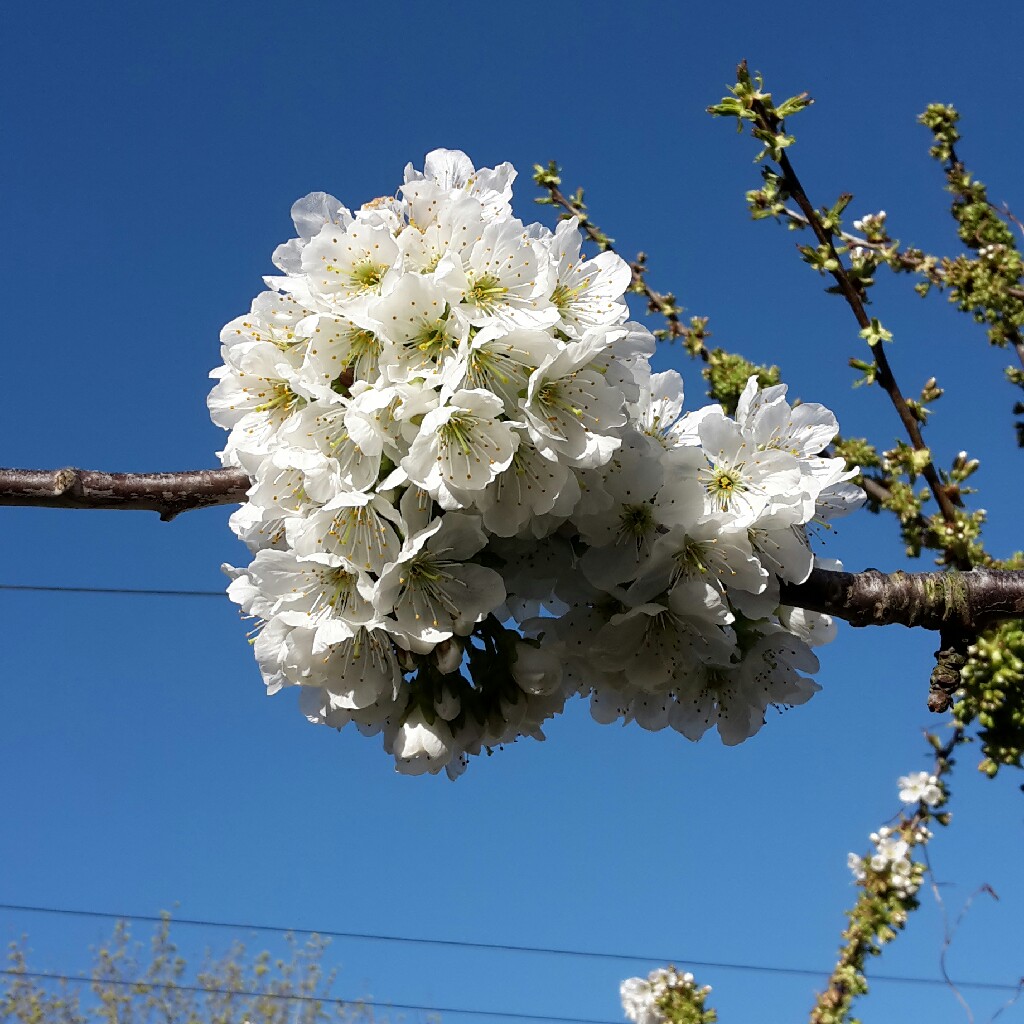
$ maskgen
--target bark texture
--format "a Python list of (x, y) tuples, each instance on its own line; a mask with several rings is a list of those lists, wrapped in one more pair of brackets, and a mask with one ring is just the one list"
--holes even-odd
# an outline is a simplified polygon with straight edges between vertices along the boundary
[(0, 505), (80, 509), (128, 509), (157, 511), (163, 521), (169, 521), (181, 512), (214, 505), (244, 502), (250, 482), (245, 472), (239, 469), (215, 469), (169, 473), (107, 473), (70, 467), (56, 470), (35, 470), (0, 468)]
[(854, 573), (818, 569), (802, 584), (782, 584), (782, 603), (840, 617), (855, 626), (899, 624), (939, 631), (955, 626), (975, 631), (999, 620), (1024, 618), (1024, 570), (996, 570), (976, 568), (966, 572), (954, 570), (919, 573), (896, 572), (887, 574), (875, 569)]

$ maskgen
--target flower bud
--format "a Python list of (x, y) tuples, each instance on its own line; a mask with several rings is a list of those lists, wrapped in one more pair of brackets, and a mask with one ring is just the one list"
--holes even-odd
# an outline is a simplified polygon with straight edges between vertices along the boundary
[(530, 695), (549, 695), (557, 691), (562, 682), (562, 666), (556, 653), (551, 647), (537, 648), (527, 642), (518, 642), (515, 647), (516, 657), (512, 667), (512, 674), (520, 688)]
[(435, 701), (434, 706), (438, 716), (445, 721), (450, 722), (458, 716), (461, 710), (461, 700), (448, 686), (444, 686), (440, 697)]
[(441, 674), (448, 674), (457, 671), (462, 662), (463, 652), (461, 647), (455, 639), (450, 638), (440, 642), (433, 648), (432, 657)]

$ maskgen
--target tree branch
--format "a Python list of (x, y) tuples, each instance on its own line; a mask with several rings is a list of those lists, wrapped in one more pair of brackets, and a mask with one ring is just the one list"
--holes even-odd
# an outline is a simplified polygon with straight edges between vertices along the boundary
[[(646, 254), (641, 252), (634, 260), (628, 262), (631, 273), (629, 291), (645, 296), (649, 313), (662, 315), (668, 324), (662, 335), (670, 341), (680, 338), (689, 343), (693, 337), (699, 344), (692, 350), (706, 363), (710, 358), (702, 343), (708, 318), (694, 318), (688, 327), (679, 318), (685, 310), (677, 304), (675, 294), (657, 292), (646, 281)], [(534, 180), (541, 187), (547, 190), (548, 198), (536, 201), (554, 206), (565, 212), (561, 216), (576, 217), (579, 229), (603, 252), (609, 251), (620, 255), (613, 242), (590, 218), (582, 199), (582, 188), (571, 198), (566, 196), (559, 187), (560, 181), (556, 173), (556, 166), (553, 161), (546, 171), (538, 165)], [(655, 332), (656, 337), (663, 332)]]
[(72, 468), (53, 470), (35, 470), (0, 468), (0, 505), (79, 509), (124, 509), (157, 511), (162, 521), (169, 521), (182, 512), (214, 505), (244, 502), (251, 482), (242, 469), (212, 469), (171, 473), (110, 473)]
[[(850, 1013), (854, 1000), (868, 991), (865, 969), (870, 958), (880, 953), (883, 946), (892, 941), (905, 926), (907, 911), (916, 909), (919, 904), (914, 893), (901, 897), (887, 885), (880, 891), (876, 885), (865, 879), (857, 883), (862, 888), (855, 904), (847, 914), (849, 924), (842, 934), (844, 942), (825, 990), (818, 995), (810, 1016), (810, 1024), (836, 1024), (853, 1020)], [(947, 777), (955, 763), (952, 756), (958, 746), (965, 741), (965, 730), (958, 725), (944, 745), (936, 737), (925, 734), (935, 751), (932, 773), (938, 780)], [(933, 815), (930, 807), (922, 803), (912, 812), (906, 808), (899, 815), (891, 832), (905, 841), (921, 827), (926, 827), (936, 820), (945, 824), (941, 813)]]
[[(1024, 570), (994, 570), (977, 568), (969, 572), (945, 571), (929, 573), (883, 573), (874, 569), (853, 573), (815, 569), (807, 581), (800, 584), (782, 583), (781, 603), (829, 614), (857, 626), (899, 624), (939, 631), (955, 625), (974, 632), (993, 622), (1024, 617)], [(155, 510), (165, 522), (188, 510), (216, 505), (243, 503), (251, 482), (242, 469), (213, 469), (172, 473), (106, 473), (81, 469), (39, 470), (0, 468), (0, 505), (79, 509)]]
[[(823, 225), (817, 212), (808, 197), (786, 153), (782, 150), (776, 161), (781, 171), (786, 190), (798, 206), (806, 222), (822, 247), (828, 251), (834, 269), (828, 270), (862, 330), (870, 329), (871, 323), (860, 294), (848, 275), (835, 246), (832, 232)], [(922, 436), (919, 424), (901, 392), (882, 342), (872, 345), (872, 351), (877, 369), (876, 380), (889, 397), (915, 450), (919, 452), (929, 451)], [(931, 491), (947, 524), (954, 525), (957, 520), (955, 507), (938, 474), (931, 458), (920, 470)], [(778, 132), (781, 121), (761, 100), (754, 99), (752, 106), (763, 128), (773, 133)]]
[(858, 573), (815, 569), (803, 584), (782, 583), (781, 594), (783, 604), (825, 613), (843, 619), (855, 626), (898, 624), (938, 631), (956, 625), (975, 632), (999, 620), (1024, 618), (1024, 570), (997, 570), (975, 568), (968, 572), (950, 571), (911, 574), (898, 571), (888, 575), (872, 568)]
[[(881, 263), (911, 272), (921, 273), (927, 281), (943, 289), (952, 287), (948, 281), (948, 261), (944, 260), (942, 264), (914, 249), (899, 250), (891, 243), (873, 241), (839, 229), (835, 234), (850, 248), (859, 248), (873, 251), (878, 254)], [(1015, 325), (1008, 325), (1008, 336), (1020, 363), (1024, 369), (1024, 339)], [(781, 213), (789, 223), (801, 228), (807, 228), (812, 226), (808, 218), (796, 210), (783, 206)], [(1009, 297), (1024, 301), (1024, 288), (1007, 286), (1005, 292)], [(1008, 211), (1003, 211), (1017, 223), (1021, 223)]]

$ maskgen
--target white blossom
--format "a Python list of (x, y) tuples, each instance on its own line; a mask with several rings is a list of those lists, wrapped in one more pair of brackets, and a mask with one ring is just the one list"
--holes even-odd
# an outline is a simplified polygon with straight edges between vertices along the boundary
[[(344, 301), (380, 294), (391, 271), (395, 268), (399, 255), (398, 244), (387, 224), (376, 220), (356, 219), (343, 231), (329, 222), (304, 246), (301, 257), (302, 272), (306, 275), (312, 295), (328, 303), (330, 309), (342, 309)], [(390, 274), (392, 283), (396, 275)]]
[(626, 423), (623, 395), (608, 384), (601, 373), (589, 365), (600, 350), (601, 340), (594, 340), (569, 343), (562, 351), (545, 358), (530, 377), (525, 398), (520, 403), (531, 441), (544, 456), (554, 461), (568, 460), (569, 464), (591, 468), (605, 464), (622, 441), (615, 431)]
[(922, 803), (930, 807), (936, 806), (942, 802), (944, 795), (938, 779), (935, 775), (922, 771), (900, 777), (899, 782), (900, 789), (899, 797), (902, 802), (909, 804), (915, 804)]
[(410, 480), (431, 494), (446, 508), (460, 508), (467, 504), (458, 498), (459, 492), (473, 492), (482, 490), (511, 464), (520, 437), (509, 423), (498, 418), (505, 407), (498, 397), (482, 389), (464, 389), (455, 393), (447, 404), (432, 411), (424, 417), (418, 433), (401, 465)]
[(624, 980), (620, 986), (620, 996), (625, 1016), (636, 1024), (661, 1024), (664, 1018), (658, 1010), (655, 1004), (656, 993), (654, 987), (650, 981), (637, 977)]
[(381, 614), (394, 617), (394, 624), (390, 628), (418, 653), (428, 653), (435, 644), (456, 634), (468, 635), (473, 625), (492, 611), (506, 598), (501, 576), (495, 571), (467, 560), (483, 547), (484, 539), (477, 517), (449, 513), (407, 540), (396, 560), (384, 566), (380, 576), (376, 605)]
[(553, 287), (550, 299), (560, 315), (562, 327), (574, 337), (580, 337), (587, 329), (621, 322), (626, 319), (629, 310), (622, 298), (631, 282), (631, 272), (628, 264), (612, 251), (603, 252), (589, 260), (581, 255), (582, 238), (576, 218), (568, 218), (558, 224), (551, 241), (551, 256), (554, 264)]
[(399, 728), (393, 743), (393, 751), (398, 769), (401, 773), (416, 775), (426, 773), (435, 774), (447, 765), (450, 758), (453, 739), (450, 729), (444, 719), (437, 715), (429, 724), (422, 711), (417, 708)]

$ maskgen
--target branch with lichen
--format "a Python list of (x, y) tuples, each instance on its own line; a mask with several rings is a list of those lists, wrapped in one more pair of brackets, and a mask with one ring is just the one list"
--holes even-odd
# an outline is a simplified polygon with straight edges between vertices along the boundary
[(997, 621), (1024, 618), (1024, 570), (993, 570), (978, 568), (968, 572), (954, 570), (930, 573), (907, 573), (899, 571), (888, 574), (873, 569), (852, 573), (818, 568), (802, 584), (782, 583), (781, 603), (838, 617), (858, 627), (900, 624), (908, 627), (941, 631), (955, 626), (961, 630), (978, 631)]

